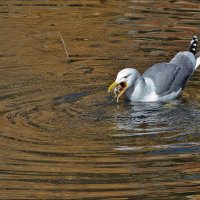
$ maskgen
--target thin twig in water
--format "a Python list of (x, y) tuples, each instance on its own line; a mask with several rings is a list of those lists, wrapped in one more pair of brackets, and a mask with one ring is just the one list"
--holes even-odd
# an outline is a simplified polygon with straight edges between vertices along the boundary
[(65, 75), (69, 73), (74, 70), (79, 69), (85, 67), (83, 66), (80, 66), (76, 67), (72, 69), (68, 70), (61, 75)]
[(60, 37), (64, 47), (67, 57), (67, 62), (69, 65), (69, 58), (70, 56), (67, 50), (65, 42), (60, 32), (59, 33)]
[[(69, 65), (70, 61), (70, 55), (66, 47), (66, 45), (61, 33), (59, 32), (60, 37), (64, 47), (67, 57), (67, 62)], [(85, 66), (80, 66), (76, 67), (72, 69), (70, 69), (64, 72), (62, 75), (66, 75), (72, 71), (76, 70), (77, 69), (83, 68)]]

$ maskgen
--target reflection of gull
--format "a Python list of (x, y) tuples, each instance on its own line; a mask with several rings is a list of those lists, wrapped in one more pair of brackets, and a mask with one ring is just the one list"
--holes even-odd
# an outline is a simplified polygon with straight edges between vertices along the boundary
[(183, 103), (178, 100), (174, 100), (169, 102), (147, 102), (149, 103), (143, 102), (138, 102), (132, 103), (127, 106), (123, 109), (117, 112), (116, 116), (114, 117), (115, 121), (115, 128), (119, 131), (113, 136), (118, 137), (136, 137), (141, 136), (154, 135), (166, 133), (167, 138), (172, 135), (167, 135), (173, 133), (177, 136), (178, 135), (199, 134), (200, 126), (200, 114), (199, 103), (195, 104), (193, 100)]
[[(130, 135), (129, 136), (133, 134), (134, 136), (138, 134), (140, 135), (151, 134), (155, 134), (171, 130), (172, 126), (170, 126), (172, 121), (171, 114), (180, 102), (176, 100), (177, 101), (170, 101), (170, 103), (152, 102), (148, 103), (138, 102), (130, 105), (123, 111), (125, 112), (120, 111), (120, 114), (116, 116), (116, 122), (115, 120), (117, 130), (121, 130), (128, 131), (126, 134)], [(125, 133), (123, 131), (122, 135), (124, 136)]]
[(191, 42), (190, 46), (189, 51), (180, 52), (168, 63), (162, 63), (156, 64), (151, 67), (145, 71), (142, 77), (137, 70), (132, 68), (128, 68), (121, 70), (118, 74), (115, 82), (109, 87), (108, 92), (114, 90), (116, 96), (118, 100), (123, 93), (125, 93), (128, 99), (132, 101), (164, 101), (174, 99), (179, 96), (181, 92), (184, 88), (188, 79), (189, 79), (200, 63), (200, 53), (196, 54), (197, 44), (198, 39), (195, 35)]

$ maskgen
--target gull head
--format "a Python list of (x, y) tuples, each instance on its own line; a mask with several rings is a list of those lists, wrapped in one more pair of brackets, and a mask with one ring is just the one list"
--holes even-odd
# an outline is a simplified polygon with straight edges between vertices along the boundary
[(114, 90), (115, 98), (117, 98), (117, 102), (118, 102), (120, 97), (125, 93), (127, 89), (133, 86), (138, 78), (139, 74), (137, 70), (132, 68), (126, 68), (122, 70), (117, 74), (116, 80), (109, 86), (108, 90), (109, 94), (112, 90), (113, 92)]

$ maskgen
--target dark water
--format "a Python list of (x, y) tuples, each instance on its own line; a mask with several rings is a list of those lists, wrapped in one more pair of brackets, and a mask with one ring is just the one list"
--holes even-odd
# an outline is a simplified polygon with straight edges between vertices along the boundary
[[(142, 72), (149, 66), (155, 63), (169, 60), (176, 52), (187, 49), (191, 38), (195, 34), (200, 34), (200, 0), (166, 1), (152, 0), (148, 1), (124, 0), (79, 1), (49, 0), (10, 0), (0, 2), (0, 151), (0, 199), (87, 199), (126, 200), (137, 199), (196, 200), (200, 199), (200, 74), (197, 70), (188, 84), (181, 98), (167, 103), (129, 103), (122, 100), (117, 105), (107, 93), (107, 88), (113, 81), (117, 72), (124, 67), (135, 67)], [(68, 59), (59, 32), (64, 39), (69, 56)]]

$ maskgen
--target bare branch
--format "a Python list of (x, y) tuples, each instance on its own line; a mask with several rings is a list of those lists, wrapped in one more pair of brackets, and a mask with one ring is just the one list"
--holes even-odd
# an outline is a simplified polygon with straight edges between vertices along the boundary
[(69, 59), (70, 56), (68, 51), (67, 50), (65, 42), (60, 32), (59, 33), (60, 37), (62, 42), (67, 56), (67, 61), (69, 65), (69, 63), (70, 57)]
[(79, 66), (77, 67), (76, 67), (72, 69), (68, 70), (61, 75), (66, 75), (72, 71), (78, 69), (85, 67), (83, 66)]

